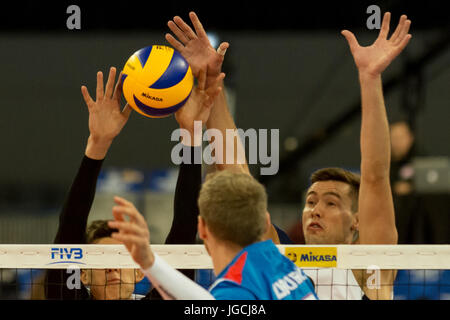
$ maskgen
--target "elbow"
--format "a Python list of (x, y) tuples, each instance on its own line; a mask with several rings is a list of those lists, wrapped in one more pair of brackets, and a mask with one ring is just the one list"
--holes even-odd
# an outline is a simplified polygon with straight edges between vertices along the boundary
[(396, 245), (398, 244), (398, 232), (396, 228), (394, 226), (394, 230), (392, 232), (392, 237), (391, 242), (392, 240), (391, 244)]
[(397, 230), (394, 226), (393, 228), (377, 228), (377, 230), (361, 230), (360, 228), (359, 235), (359, 243), (362, 244), (386, 245), (398, 245), (398, 235)]
[(396, 228), (394, 226), (394, 228), (386, 233), (383, 238), (383, 239), (384, 240), (379, 242), (383, 242), (379, 244), (393, 245), (397, 245), (398, 243), (398, 233)]
[(367, 183), (372, 184), (377, 184), (381, 182), (389, 181), (390, 179), (390, 168), (389, 164), (374, 163), (369, 165), (363, 163), (361, 166), (361, 180)]

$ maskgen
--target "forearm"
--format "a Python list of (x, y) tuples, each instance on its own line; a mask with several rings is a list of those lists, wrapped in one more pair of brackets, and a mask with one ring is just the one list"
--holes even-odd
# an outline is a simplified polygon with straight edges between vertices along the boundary
[(62, 209), (59, 220), (59, 224), (57, 234), (54, 242), (60, 244), (74, 244), (83, 243), (89, 213), (94, 199), (97, 180), (103, 161), (104, 160), (95, 160), (90, 158), (85, 155), (67, 196)]
[(382, 89), (382, 84), (381, 75), (376, 76), (361, 74), (359, 76), (361, 91), (362, 112), (361, 129), (361, 179), (369, 181), (376, 181), (385, 179), (389, 179), (390, 157), (390, 147), (389, 126), (387, 118)]
[(175, 192), (174, 201), (174, 215), (172, 225), (166, 240), (165, 244), (194, 244), (196, 239), (197, 227), (197, 217), (199, 212), (197, 202), (198, 197), (201, 185), (201, 164), (196, 164), (193, 162), (195, 153), (201, 152), (201, 147), (183, 146), (183, 153), (189, 152), (191, 157), (191, 163), (188, 164), (184, 163), (180, 164)]
[(171, 299), (184, 300), (213, 300), (214, 298), (209, 292), (181, 273), (173, 268), (155, 254), (153, 263), (149, 268), (143, 269), (143, 272), (152, 283), (164, 299), (173, 300)]
[[(245, 155), (245, 151), (241, 140), (237, 134), (237, 129), (233, 118), (230, 112), (225, 93), (223, 81), (222, 86), (223, 89), (215, 99), (214, 102), (214, 107), (212, 108), (210, 116), (206, 124), (207, 129), (216, 129), (220, 131), (223, 138), (222, 148), (216, 149), (216, 159), (221, 159), (222, 163), (216, 164), (216, 168), (220, 170), (237, 168), (246, 172), (249, 173), (249, 170)], [(227, 131), (228, 129), (228, 134), (233, 140), (227, 139)], [(231, 132), (236, 133), (234, 136), (230, 135)]]
[[(199, 212), (197, 202), (198, 197), (200, 190), (202, 177), (201, 172), (202, 168), (201, 163), (196, 163), (195, 159), (201, 159), (201, 130), (199, 131), (200, 141), (197, 137), (189, 139), (182, 138), (182, 147), (183, 157), (188, 154), (189, 163), (180, 163), (174, 198), (174, 207), (172, 224), (169, 232), (165, 240), (165, 244), (195, 244), (197, 232), (197, 217)], [(184, 269), (181, 272), (190, 279), (194, 279), (195, 275), (195, 270), (191, 269)], [(194, 131), (193, 126), (190, 128), (182, 128), (188, 131), (191, 137), (194, 137)]]
[(397, 243), (397, 232), (395, 224), (395, 215), (389, 178), (390, 160), (390, 146), (389, 127), (383, 98), (381, 76), (376, 77), (360, 75), (362, 108), (361, 135), (361, 180), (359, 202), (359, 235), (361, 244), (393, 244)]

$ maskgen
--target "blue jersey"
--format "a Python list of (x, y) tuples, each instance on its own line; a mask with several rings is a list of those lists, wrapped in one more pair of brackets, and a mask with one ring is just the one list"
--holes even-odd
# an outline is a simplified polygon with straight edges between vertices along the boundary
[(210, 289), (211, 294), (218, 300), (292, 300), (317, 299), (311, 282), (300, 268), (299, 268), (290, 260), (281, 253), (271, 240), (259, 242), (250, 245), (241, 250), (225, 269), (217, 276), (217, 280), (213, 283)]

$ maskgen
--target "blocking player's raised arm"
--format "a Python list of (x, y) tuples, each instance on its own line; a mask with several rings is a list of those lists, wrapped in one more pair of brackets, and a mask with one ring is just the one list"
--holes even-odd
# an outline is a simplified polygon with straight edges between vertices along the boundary
[[(218, 49), (213, 48), (208, 38), (205, 30), (198, 17), (194, 12), (190, 12), (189, 16), (193, 26), (194, 30), (178, 16), (168, 22), (168, 26), (174, 35), (170, 34), (166, 34), (166, 39), (175, 49), (179, 51), (188, 62), (191, 67), (195, 77), (197, 77), (202, 69), (207, 70), (205, 88), (207, 91), (219, 79), (226, 51), (229, 47), (229, 43), (223, 42), (219, 45)], [(239, 136), (233, 135), (231, 144), (226, 139), (228, 129), (236, 134), (236, 126), (229, 109), (224, 88), (223, 77), (220, 81), (221, 90), (215, 97), (206, 125), (207, 129), (214, 129), (219, 131), (224, 139), (217, 144), (216, 143), (215, 154), (216, 159), (222, 159), (221, 163), (216, 163), (216, 169), (221, 170), (228, 169), (250, 173), (246, 159), (244, 149)], [(266, 238), (271, 238), (276, 243), (280, 243), (277, 232), (272, 225)]]
[(201, 152), (201, 131), (196, 133), (195, 126), (195, 122), (206, 122), (210, 113), (212, 102), (214, 98), (220, 91), (218, 84), (223, 78), (223, 74), (219, 75), (214, 85), (205, 90), (206, 74), (206, 70), (201, 70), (198, 79), (198, 84), (193, 90), (185, 105), (174, 114), (181, 130), (186, 130), (188, 137), (181, 136), (182, 140), (181, 145), (182, 147), (183, 159), (180, 165), (174, 200), (174, 215), (171, 228), (166, 239), (166, 244), (194, 244), (196, 239), (198, 210), (197, 201), (198, 195), (201, 185), (201, 163), (197, 163), (196, 160), (202, 158), (195, 155)]
[(216, 163), (216, 168), (220, 170), (227, 169), (239, 170), (250, 174), (248, 163), (246, 159), (245, 150), (241, 140), (239, 136), (235, 122), (230, 112), (226, 96), (225, 90), (223, 90), (217, 97), (214, 102), (214, 108), (212, 109), (210, 117), (206, 125), (208, 129), (215, 129), (220, 131), (223, 138), (222, 143), (222, 148), (216, 149), (216, 158), (221, 159), (220, 163)]
[(398, 26), (392, 35), (388, 40), (390, 13), (386, 13), (377, 40), (370, 46), (364, 47), (360, 46), (354, 35), (348, 30), (341, 31), (347, 40), (356, 65), (358, 69), (361, 90), (362, 118), (360, 143), (361, 147), (361, 181), (359, 197), (359, 239), (361, 244), (396, 244), (398, 237), (395, 222), (394, 208), (389, 178), (390, 162), (390, 146), (389, 129), (383, 95), (381, 74), (386, 68), (406, 46), (412, 36), (408, 33), (411, 21), (404, 15), (401, 17)]
[[(106, 85), (104, 88), (102, 71), (97, 73), (96, 100), (92, 99), (86, 86), (82, 86), (81, 91), (89, 112), (89, 135), (83, 159), (65, 200), (59, 219), (58, 229), (54, 240), (54, 244), (81, 244), (86, 242), (86, 227), (92, 204), (94, 200), (97, 180), (104, 159), (113, 141), (127, 122), (131, 109), (127, 106), (122, 110), (120, 109), (121, 79), (120, 75), (115, 86), (116, 69), (111, 67)], [(77, 299), (88, 298), (86, 287), (72, 290), (68, 289), (65, 284), (69, 274), (60, 270), (54, 269), (47, 271), (45, 285), (48, 299)]]
[[(178, 16), (168, 22), (168, 26), (175, 36), (171, 34), (166, 34), (166, 39), (174, 48), (180, 52), (190, 65), (195, 76), (199, 73), (201, 69), (207, 69), (206, 84), (206, 90), (210, 87), (221, 73), (222, 66), (226, 52), (229, 47), (229, 43), (225, 42), (221, 43), (217, 49), (213, 48), (209, 40), (206, 32), (198, 17), (194, 12), (190, 12), (189, 16), (193, 26), (194, 30)], [(249, 173), (244, 151), (240, 140), (237, 136), (232, 137), (233, 143), (225, 143), (225, 139), (227, 134), (227, 130), (236, 132), (236, 126), (229, 110), (223, 80), (220, 84), (222, 90), (214, 100), (214, 105), (206, 125), (208, 129), (212, 129), (219, 130), (222, 137), (222, 141), (215, 141), (215, 150), (216, 166), (218, 170), (227, 169), (234, 169), (243, 170)]]

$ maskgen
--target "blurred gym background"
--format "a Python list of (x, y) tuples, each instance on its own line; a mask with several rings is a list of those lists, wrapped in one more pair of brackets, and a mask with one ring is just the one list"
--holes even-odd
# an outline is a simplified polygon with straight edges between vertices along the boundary
[[(358, 171), (360, 162), (359, 136), (360, 126), (360, 99), (357, 73), (348, 46), (340, 31), (345, 28), (353, 31), (362, 45), (372, 44), (379, 30), (367, 30), (368, 6), (374, 4), (392, 13), (391, 29), (395, 28), (401, 14), (407, 14), (412, 21), (412, 39), (407, 48), (383, 75), (385, 99), (392, 128), (393, 149), (392, 178), (400, 244), (448, 244), (450, 220), (449, 126), (450, 112), (450, 34), (448, 14), (443, 8), (444, 0), (416, 3), (392, 0), (316, 3), (278, 1), (229, 3), (202, 5), (166, 1), (162, 3), (138, 2), (122, 3), (120, 9), (114, 2), (100, 1), (46, 2), (24, 1), (0, 12), (0, 59), (2, 67), (0, 134), (1, 165), (0, 174), (0, 244), (33, 244), (52, 243), (56, 232), (59, 212), (83, 156), (88, 134), (88, 114), (79, 89), (84, 84), (94, 94), (96, 72), (114, 66), (120, 70), (129, 56), (140, 48), (153, 44), (168, 44), (164, 38), (168, 21), (178, 14), (188, 22), (188, 11), (195, 10), (212, 40), (230, 42), (224, 65), (229, 101), (238, 129), (280, 129), (280, 170), (275, 176), (258, 176), (259, 165), (252, 165), (251, 170), (268, 189), (270, 212), (275, 223), (285, 230), (299, 243), (303, 243), (300, 221), (304, 192), (309, 184), (308, 177), (316, 168), (338, 166)], [(135, 202), (149, 222), (153, 243), (163, 243), (171, 224), (177, 169), (170, 161), (170, 151), (177, 142), (170, 141), (170, 134), (178, 126), (174, 118), (148, 119), (133, 112), (128, 124), (114, 142), (104, 163), (90, 220), (111, 218), (112, 195), (119, 194)], [(81, 30), (68, 30), (66, 9), (73, 3), (81, 8)]]

